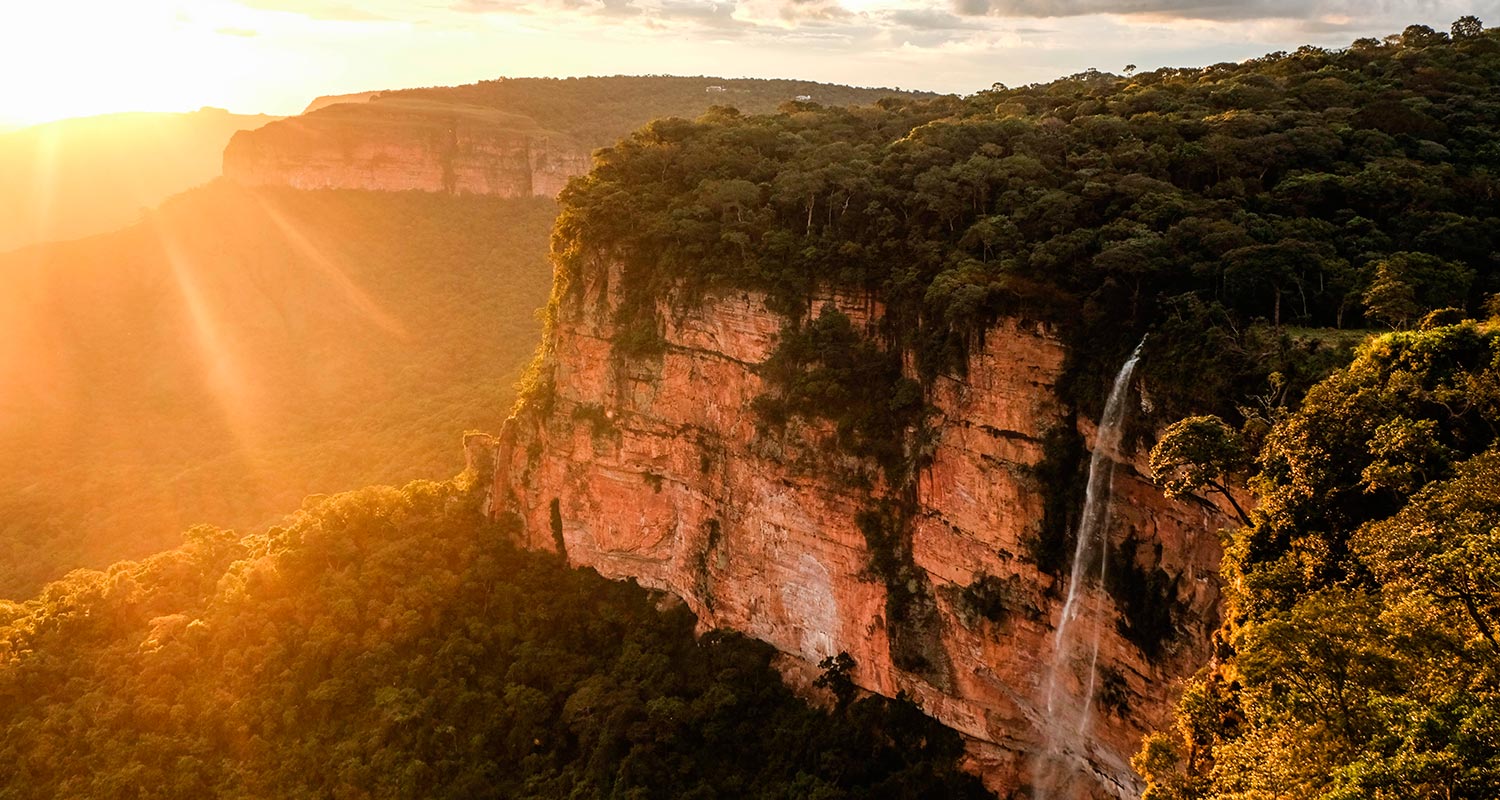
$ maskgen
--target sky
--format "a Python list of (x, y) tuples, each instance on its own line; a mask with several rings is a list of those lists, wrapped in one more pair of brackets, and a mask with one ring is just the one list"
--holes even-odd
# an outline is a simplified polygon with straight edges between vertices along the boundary
[(1011, 86), (1041, 81), (1091, 68), (1118, 72), (1130, 63), (1144, 69), (1234, 61), (1308, 44), (1339, 48), (1362, 36), (1384, 36), (1417, 22), (1445, 30), (1453, 19), (1469, 13), (1500, 26), (1499, 0), (814, 0), (0, 0), (0, 129), (62, 118), (125, 111), (186, 111), (209, 105), (243, 113), (297, 114), (315, 96), (380, 89), (459, 84), (500, 77), (659, 74), (800, 78), (839, 83), (967, 93), (1001, 82)]

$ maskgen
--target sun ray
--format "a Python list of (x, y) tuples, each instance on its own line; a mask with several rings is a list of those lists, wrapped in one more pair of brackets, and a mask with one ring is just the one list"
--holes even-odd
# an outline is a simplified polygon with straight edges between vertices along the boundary
[(38, 241), (51, 239), (52, 222), (56, 201), (58, 166), (64, 153), (63, 137), (59, 128), (53, 127), (39, 131), (35, 139), (34, 155), (31, 164), (31, 207), (23, 212), (23, 218), (32, 226), (31, 239)]
[(252, 197), (284, 237), (287, 243), (341, 294), (344, 300), (368, 322), (385, 332), (399, 339), (405, 339), (408, 334), (405, 325), (395, 316), (384, 309), (374, 300), (330, 258), (293, 222), (260, 192), (252, 192)]
[(216, 311), (216, 303), (202, 283), (192, 258), (167, 223), (152, 218), (147, 224), (159, 243), (175, 289), (186, 315), (203, 370), (206, 386), (218, 404), (225, 423), (244, 455), (253, 456), (260, 451), (255, 425), (256, 417), (255, 392), (231, 340), (229, 332)]

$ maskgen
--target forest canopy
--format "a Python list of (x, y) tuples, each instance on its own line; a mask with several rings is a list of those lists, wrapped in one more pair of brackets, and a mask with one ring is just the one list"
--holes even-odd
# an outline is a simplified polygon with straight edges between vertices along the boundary
[(516, 550), (504, 524), (487, 520), (462, 482), (416, 482), (402, 489), (370, 488), (321, 500), (267, 532), (244, 537), (211, 526), (192, 529), (183, 547), (100, 571), (77, 570), (24, 603), (0, 602), (0, 763), (6, 764), (0, 798), (573, 798), (988, 798), (977, 779), (957, 770), (963, 742), (904, 700), (859, 696), (848, 680), (848, 658), (827, 665), (828, 708), (813, 707), (794, 695), (771, 666), (772, 648), (729, 632), (694, 636), (694, 618), (681, 603), (565, 565), (556, 555)]
[(1229, 536), (1224, 565), (1230, 596), (1216, 658), (1186, 688), (1173, 729), (1150, 737), (1134, 763), (1151, 784), (1145, 800), (1200, 800), (1236, 797), (1491, 799), (1500, 780), (1500, 500), (1500, 319), (1376, 336), (1361, 346), (1353, 363), (1312, 388), (1299, 409), (1287, 412), (1274, 424), (1260, 449), (1250, 484), (1259, 502), (1251, 523)]
[[(557, 260), (575, 275), (599, 258), (624, 262), (627, 289), (645, 299), (675, 288), (743, 287), (765, 290), (783, 310), (803, 310), (816, 285), (875, 292), (888, 304), (891, 345), (914, 352), (923, 376), (961, 367), (965, 344), (1002, 313), (1057, 321), (1074, 341), (1079, 376), (1108, 375), (1143, 332), (1159, 330), (1147, 371), (1163, 389), (1160, 410), (1166, 419), (1199, 408), (1228, 408), (1277, 370), (1305, 387), (1330, 365), (1318, 361), (1328, 343), (1289, 336), (1286, 327), (1409, 327), (1434, 308), (1473, 310), (1500, 287), (1496, 164), (1500, 157), (1500, 104), (1493, 89), (1500, 62), (1500, 34), (1469, 25), (1450, 36), (1419, 25), (1384, 40), (1361, 40), (1340, 51), (1310, 46), (1237, 63), (1119, 75), (1090, 71), (1045, 84), (995, 88), (963, 98), (889, 99), (858, 109), (789, 102), (777, 114), (753, 116), (724, 106), (695, 119), (659, 119), (598, 156), (596, 170), (567, 189), (554, 247)], [(1102, 403), (1101, 390), (1085, 380), (1075, 394), (1086, 407)], [(642, 301), (625, 310), (650, 316), (652, 306)]]

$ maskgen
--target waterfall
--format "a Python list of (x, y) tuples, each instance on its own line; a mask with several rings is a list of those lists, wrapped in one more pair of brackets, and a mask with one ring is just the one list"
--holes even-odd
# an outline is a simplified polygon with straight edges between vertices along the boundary
[[(1088, 474), (1084, 507), (1079, 521), (1065, 602), (1055, 631), (1053, 655), (1047, 669), (1045, 718), (1043, 724), (1046, 745), (1039, 764), (1036, 798), (1041, 798), (1070, 771), (1067, 761), (1084, 763), (1082, 749), (1090, 722), (1097, 675), (1097, 660), (1103, 621), (1101, 614), (1094, 614), (1087, 631), (1078, 631), (1079, 602), (1091, 577), (1097, 576), (1098, 585), (1102, 587), (1107, 576), (1107, 539), (1113, 476), (1120, 454), (1128, 390), (1146, 338), (1142, 339), (1116, 376), (1098, 426)], [(1066, 692), (1063, 683), (1076, 657), (1087, 659), (1087, 674), (1078, 693)]]

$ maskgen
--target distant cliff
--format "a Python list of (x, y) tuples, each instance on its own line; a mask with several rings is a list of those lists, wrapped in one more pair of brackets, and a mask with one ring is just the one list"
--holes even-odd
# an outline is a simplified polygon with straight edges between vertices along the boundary
[[(927, 463), (910, 487), (886, 486), (876, 466), (838, 446), (832, 424), (795, 419), (782, 430), (769, 429), (757, 415), (754, 402), (768, 389), (761, 372), (787, 322), (756, 292), (722, 291), (703, 297), (658, 297), (664, 339), (657, 354), (633, 355), (617, 322), (623, 298), (620, 269), (602, 265), (563, 294), (538, 379), (543, 390), (506, 427), (495, 450), (494, 513), (520, 515), (528, 547), (566, 550), (570, 562), (680, 594), (707, 628), (732, 628), (769, 642), (789, 655), (792, 675), (811, 675), (820, 660), (846, 650), (857, 660), (856, 682), (880, 694), (909, 693), (930, 714), (969, 737), (973, 766), (1002, 794), (1034, 783), (1047, 726), (1045, 677), (1066, 586), (1031, 557), (1049, 494), (1062, 489), (1046, 482), (1059, 437), (1087, 444), (1093, 424), (1071, 416), (1057, 394), (1067, 348), (1046, 326), (1009, 318), (994, 324), (968, 358), (966, 375), (938, 377), (928, 399), (935, 413), (924, 445)], [(1167, 644), (1150, 654), (1127, 636), (1131, 611), (1105, 593), (1088, 592), (1077, 613), (1102, 628), (1100, 703), (1076, 756), (1079, 778), (1057, 796), (1126, 797), (1139, 790), (1127, 762), (1142, 735), (1168, 718), (1174, 683), (1205, 663), (1219, 605), (1217, 532), (1229, 519), (1215, 506), (1169, 501), (1152, 485), (1138, 456), (1116, 471), (1113, 523), (1107, 532), (1115, 571), (1174, 608)], [(911, 566), (899, 587), (876, 575), (879, 555), (863, 513), (872, 495), (913, 499), (899, 551)], [(880, 298), (824, 293), (812, 305), (839, 308), (865, 336), (879, 336)], [(1088, 665), (1076, 664), (1062, 680), (1084, 680)]]
[(539, 128), (531, 119), (493, 109), (416, 100), (336, 104), (256, 130), (235, 135), (224, 152), (224, 175), (247, 185), (279, 185), (302, 189), (352, 189), (386, 191), (418, 191), (510, 197), (555, 197), (568, 179), (589, 169), (588, 152), (567, 136)]
[(644, 77), (616, 76), (562, 79), (501, 79), (462, 86), (360, 93), (316, 98), (300, 116), (233, 138), (223, 155), (224, 175), (250, 185), (482, 194), (506, 197), (555, 196), (571, 177), (588, 172), (592, 149), (612, 143), (650, 121), (665, 117), (696, 118), (715, 106), (729, 106), (745, 113), (767, 113), (802, 96), (823, 105), (865, 105), (892, 97), (924, 97), (923, 93), (849, 87), (803, 81), (652, 76)]
[(380, 91), (369, 91), (342, 95), (327, 95), (317, 97), (304, 108), (302, 113), (306, 114), (333, 105), (351, 103), (365, 103), (380, 95)]

